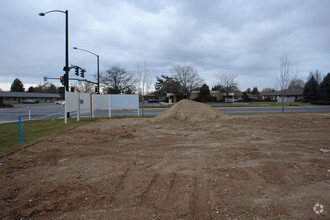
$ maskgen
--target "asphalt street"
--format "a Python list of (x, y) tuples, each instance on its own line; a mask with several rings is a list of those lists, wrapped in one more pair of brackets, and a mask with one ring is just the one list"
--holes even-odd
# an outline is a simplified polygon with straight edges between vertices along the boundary
[[(0, 123), (10, 122), (17, 121), (18, 116), (21, 116), (23, 120), (28, 120), (29, 114), (29, 110), (31, 114), (31, 119), (47, 119), (64, 118), (64, 106), (51, 103), (47, 104), (22, 105), (17, 105), (13, 108), (4, 108), (0, 109)], [(272, 113), (281, 112), (281, 107), (216, 107), (220, 112), (225, 114), (232, 113)], [(285, 112), (330, 112), (330, 106), (304, 105), (306, 106), (285, 106)], [(137, 115), (137, 110), (113, 110), (111, 113), (112, 116), (127, 115)], [(144, 108), (144, 115), (156, 115), (163, 111), (164, 111), (168, 108)], [(95, 112), (95, 116), (109, 116), (109, 111), (105, 110), (98, 110)], [(81, 116), (90, 116), (90, 113), (85, 113)], [(76, 117), (76, 113), (71, 113), (71, 117)], [(140, 115), (142, 111), (140, 108)]]

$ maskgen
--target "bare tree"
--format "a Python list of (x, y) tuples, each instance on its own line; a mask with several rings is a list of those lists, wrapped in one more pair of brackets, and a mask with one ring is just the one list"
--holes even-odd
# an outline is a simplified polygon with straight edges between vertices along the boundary
[(100, 74), (100, 80), (105, 87), (108, 93), (111, 94), (128, 94), (132, 93), (135, 88), (135, 80), (132, 73), (126, 71), (126, 69), (119, 66), (114, 66)]
[(86, 93), (90, 93), (92, 92), (93, 84), (88, 82), (79, 82), (74, 86), (76, 91)]
[(288, 89), (303, 89), (305, 84), (303, 80), (299, 79), (292, 79), (289, 84)]
[(183, 90), (186, 94), (188, 99), (190, 97), (192, 89), (194, 89), (200, 87), (204, 82), (204, 80), (200, 78), (200, 77), (196, 68), (190, 65), (183, 65), (175, 64), (171, 69), (172, 75), (173, 73), (173, 78), (179, 82), (182, 86)]
[(53, 83), (47, 82), (43, 84), (40, 84), (32, 89), (29, 88), (30, 92), (32, 90), (33, 92), (40, 93), (57, 93), (58, 91), (58, 89)]
[(136, 79), (136, 88), (141, 100), (142, 100), (142, 115), (144, 115), (144, 109), (145, 95), (147, 95), (150, 89), (151, 85), (151, 75), (150, 77), (151, 72), (147, 62), (145, 61), (143, 62), (137, 63), (137, 64), (134, 71)]
[(296, 74), (298, 71), (296, 68), (296, 72), (292, 70), (291, 64), (286, 56), (283, 56), (280, 61), (280, 69), (278, 74), (277, 75), (277, 87), (279, 88), (281, 96), (282, 106), (282, 112), (284, 112), (284, 98), (286, 95), (286, 93), (291, 81), (296, 78)]
[(315, 70), (314, 75), (315, 79), (318, 83), (319, 85), (321, 83), (322, 79), (322, 75), (320, 71), (319, 70)]
[(215, 77), (216, 83), (219, 87), (220, 89), (219, 91), (225, 93), (228, 98), (229, 94), (229, 93), (234, 92), (237, 88), (238, 83), (235, 80), (238, 74), (232, 73), (215, 73), (214, 77)]
[(275, 92), (275, 89), (273, 88), (264, 88), (261, 93), (264, 94)]

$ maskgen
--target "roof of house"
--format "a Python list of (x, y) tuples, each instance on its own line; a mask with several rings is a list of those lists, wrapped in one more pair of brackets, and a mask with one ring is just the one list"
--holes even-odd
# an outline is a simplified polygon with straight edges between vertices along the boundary
[[(302, 96), (303, 92), (303, 89), (286, 89), (288, 90), (284, 90), (284, 94), (286, 95), (297, 96)], [(280, 91), (276, 91), (274, 92), (262, 94), (264, 96), (278, 96), (282, 95), (282, 92)]]
[(0, 91), (0, 97), (13, 97), (30, 98), (60, 98), (60, 95), (56, 93), (36, 93), (18, 92), (10, 92)]
[(238, 90), (236, 90), (235, 89), (234, 94), (238, 96), (242, 96), (243, 94), (243, 92)]

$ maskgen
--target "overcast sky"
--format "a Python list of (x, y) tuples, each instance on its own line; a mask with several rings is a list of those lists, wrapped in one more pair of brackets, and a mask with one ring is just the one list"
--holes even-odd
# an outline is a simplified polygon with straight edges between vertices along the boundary
[[(64, 74), (62, 70), (65, 63), (65, 40), (65, 15), (61, 13), (50, 13), (43, 17), (38, 16), (39, 13), (56, 9), (69, 11), (69, 31), (70, 63), (81, 66), (87, 70), (86, 76), (91, 81), (96, 71), (96, 57), (83, 51), (72, 50), (73, 46), (89, 50), (100, 55), (100, 70), (104, 71), (114, 65), (119, 65), (131, 71), (137, 62), (147, 61), (154, 76), (169, 75), (171, 66), (175, 64), (191, 64), (199, 70), (199, 74), (210, 87), (215, 83), (214, 72), (229, 72), (238, 74), (237, 81), (241, 90), (256, 86), (260, 89), (274, 86), (281, 58), (286, 55), (294, 67), (299, 66), (298, 78), (305, 81), (310, 71), (319, 70), (324, 75), (330, 71), (330, 0), (324, 0), (167, 0), (100, 0), (96, 1), (80, 0), (1, 0), (0, 14), (1, 42), (0, 59), (0, 88), (7, 91), (15, 78), (21, 79), (26, 88), (32, 84), (43, 83), (43, 77), (58, 77)], [(51, 81), (59, 86), (59, 81)], [(74, 76), (73, 70), (70, 76)]]

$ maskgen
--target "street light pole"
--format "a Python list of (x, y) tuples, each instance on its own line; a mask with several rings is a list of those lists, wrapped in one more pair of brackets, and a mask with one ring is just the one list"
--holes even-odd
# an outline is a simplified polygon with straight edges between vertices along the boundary
[[(64, 13), (66, 16), (65, 27), (66, 25), (65, 32), (65, 65), (63, 69), (65, 71), (64, 80), (65, 83), (64, 84), (66, 91), (70, 92), (69, 91), (69, 73), (70, 69), (69, 64), (69, 48), (68, 31), (68, 10), (63, 11), (61, 10), (53, 10), (43, 13), (39, 13), (39, 16), (44, 16), (49, 13), (56, 12)], [(71, 117), (70, 116), (70, 112), (67, 112), (67, 118)]]
[(40, 16), (44, 16), (49, 13), (56, 12), (60, 12), (65, 14), (66, 16), (66, 20), (65, 37), (65, 65), (63, 69), (65, 72), (65, 77), (64, 75), (66, 91), (69, 91), (69, 73), (70, 69), (69, 64), (69, 48), (68, 31), (68, 10), (63, 11), (61, 10), (53, 10), (43, 13), (39, 13)]
[(100, 94), (100, 83), (99, 68), (99, 55), (97, 55), (97, 86), (98, 84), (97, 94)]
[(68, 32), (68, 10), (65, 11), (66, 17), (66, 56), (65, 54), (66, 58), (65, 70), (66, 74), (66, 91), (69, 91), (69, 73), (70, 69), (69, 64), (69, 49)]
[(87, 52), (97, 57), (97, 83), (98, 89), (97, 94), (100, 94), (100, 82), (99, 67), (99, 55), (96, 54), (90, 51), (83, 49), (75, 47), (73, 47), (73, 49), (80, 50)]

